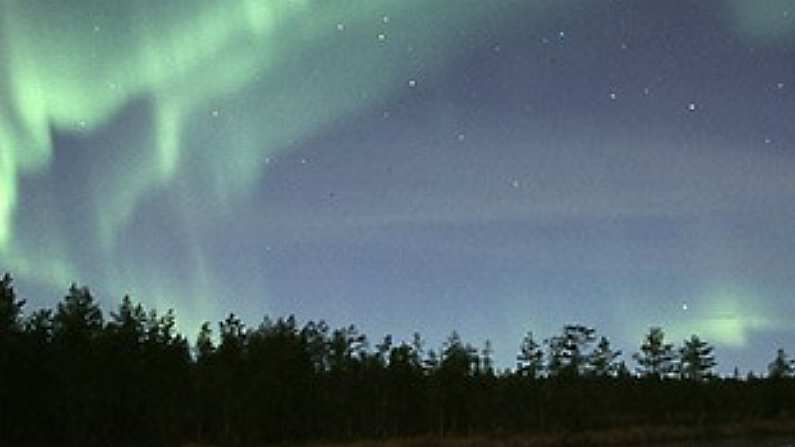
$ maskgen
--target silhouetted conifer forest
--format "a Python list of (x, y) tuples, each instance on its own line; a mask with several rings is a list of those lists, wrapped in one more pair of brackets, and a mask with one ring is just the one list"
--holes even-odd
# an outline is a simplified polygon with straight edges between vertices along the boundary
[(628, 364), (595, 329), (573, 324), (544, 340), (537, 340), (532, 333), (517, 342), (517, 366), (513, 370), (495, 371), (489, 344), (477, 349), (453, 333), (439, 349), (427, 347), (418, 333), (408, 342), (396, 342), (389, 336), (372, 343), (353, 326), (333, 329), (320, 320), (299, 326), (294, 318), (264, 319), (258, 327), (246, 328), (234, 314), (215, 326), (205, 323), (193, 343), (176, 332), (174, 312), (158, 313), (124, 298), (116, 309), (104, 316), (88, 289), (72, 286), (56, 308), (27, 313), (7, 274), (0, 283), (0, 445), (174, 445), (187, 442), (234, 445), (431, 435), (438, 436), (499, 433), (549, 432), (668, 424), (699, 425), (782, 417), (795, 413), (795, 382), (792, 363), (785, 351), (771, 352), (769, 371), (759, 377), (719, 377), (712, 372), (716, 366), (711, 345), (695, 336), (678, 346), (669, 343), (660, 327), (638, 335), (639, 345)]

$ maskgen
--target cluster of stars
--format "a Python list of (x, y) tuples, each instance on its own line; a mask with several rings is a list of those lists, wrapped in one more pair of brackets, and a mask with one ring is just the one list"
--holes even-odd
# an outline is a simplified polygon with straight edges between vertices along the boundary
[[(389, 38), (387, 32), (382, 30), (376, 36), (377, 41), (381, 43), (387, 42)], [(380, 17), (380, 21), (383, 25), (387, 25), (391, 23), (392, 19), (389, 15), (384, 15)], [(338, 32), (342, 32), (346, 30), (346, 25), (339, 21), (336, 25), (336, 29)], [(408, 87), (412, 88), (416, 87), (417, 83), (416, 79), (409, 79), (407, 82)], [(413, 48), (414, 47), (410, 46), (406, 49), (409, 53), (413, 52)], [(384, 119), (389, 118), (388, 112), (384, 112)], [(565, 33), (561, 32), (561, 38), (565, 37)], [(499, 47), (494, 51), (499, 51)]]
[[(684, 110), (694, 113), (700, 111), (703, 107), (698, 103), (694, 101), (684, 103)], [(608, 92), (608, 97), (611, 102), (619, 101), (619, 93), (617, 89), (613, 89)], [(511, 188), (515, 189), (519, 189), (523, 186), (519, 179), (514, 178), (507, 181)], [(569, 37), (566, 31), (561, 30), (557, 34), (557, 38), (562, 42)], [(464, 142), (467, 136), (462, 132), (455, 133), (455, 139), (459, 142)], [(491, 46), (491, 50), (496, 53), (501, 53), (503, 48), (501, 44), (497, 43)], [(412, 88), (417, 87), (417, 80), (413, 78), (406, 80), (407, 87)], [(650, 96), (652, 93), (652, 88), (647, 86), (642, 89), (643, 96)], [(383, 42), (387, 40), (387, 36), (386, 32), (382, 32), (377, 35), (378, 41)], [(542, 36), (539, 41), (545, 45), (551, 43), (552, 39), (546, 36)], [(778, 82), (774, 84), (775, 90), (782, 90), (786, 87), (784, 82)], [(629, 44), (626, 42), (620, 42), (620, 48), (623, 52), (629, 49)], [(389, 16), (383, 16), (382, 19), (383, 24), (388, 24), (390, 20)], [(391, 115), (389, 111), (383, 111), (383, 118), (388, 119)], [(683, 311), (688, 311), (688, 303), (682, 303), (681, 307)], [(764, 138), (764, 144), (772, 144), (772, 138)], [(338, 30), (344, 30), (344, 24), (338, 24)]]
[[(694, 102), (690, 102), (687, 106), (687, 110), (691, 112), (697, 111), (700, 107)], [(616, 101), (618, 98), (618, 94), (614, 91), (610, 91), (608, 96), (611, 101)], [(650, 88), (647, 87), (643, 89), (643, 96), (649, 96), (651, 92)]]
[[(377, 42), (385, 43), (389, 40), (387, 32), (385, 28), (376, 34)], [(690, 112), (698, 112), (702, 107), (696, 102), (690, 102), (685, 104), (685, 109)], [(619, 101), (619, 95), (618, 90), (613, 89), (608, 92), (608, 97), (611, 102)], [(508, 181), (509, 185), (514, 189), (519, 189), (522, 185), (519, 179), (513, 178)], [(417, 79), (410, 78), (405, 81), (408, 88), (413, 89), (417, 87), (418, 83)], [(557, 34), (557, 39), (562, 42), (569, 39), (566, 31), (561, 30)], [(389, 25), (391, 21), (390, 15), (382, 15), (379, 21), (381, 25)], [(454, 134), (457, 141), (463, 143), (466, 139), (466, 135), (462, 132), (458, 132)], [(340, 32), (346, 31), (346, 24), (339, 21), (336, 25), (336, 30)], [(498, 42), (490, 48), (496, 53), (502, 53), (502, 47)], [(778, 82), (773, 85), (775, 90), (782, 90), (786, 87), (784, 82)], [(543, 35), (540, 39), (541, 43), (545, 45), (551, 43), (552, 39)], [(652, 92), (650, 87), (644, 87), (642, 91), (643, 96), (650, 96)], [(391, 112), (387, 110), (382, 112), (383, 119), (387, 119), (391, 118)], [(628, 50), (629, 46), (627, 42), (620, 42), (620, 50)], [(220, 111), (216, 109), (211, 111), (211, 115), (215, 118), (220, 117)], [(772, 144), (773, 140), (768, 137), (763, 140), (766, 145)], [(299, 163), (303, 165), (308, 163), (307, 158), (300, 158)], [(684, 302), (681, 306), (684, 311), (688, 310), (688, 304)], [(86, 126), (85, 122), (81, 121), (78, 127), (85, 128)], [(272, 160), (269, 157), (265, 159), (265, 164), (270, 164)], [(101, 29), (99, 26), (95, 24), (94, 31), (97, 32)]]

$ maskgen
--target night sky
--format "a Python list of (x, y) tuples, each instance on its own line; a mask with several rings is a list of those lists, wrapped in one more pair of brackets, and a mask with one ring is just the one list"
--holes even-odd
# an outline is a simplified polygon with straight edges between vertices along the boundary
[(12, 272), (30, 310), (56, 304), (72, 281), (91, 286), (107, 311), (126, 293), (161, 310), (174, 307), (182, 330), (192, 339), (202, 320), (216, 321), (233, 311), (255, 326), (265, 314), (327, 320), (333, 327), (354, 322), (374, 340), (387, 333), (408, 340), (416, 329), (435, 347), (454, 328), (475, 345), (492, 339), (499, 366), (511, 366), (523, 333), (530, 329), (543, 339), (568, 322), (594, 326), (628, 354), (635, 351), (649, 325), (661, 325), (675, 343), (694, 333), (715, 344), (721, 371), (763, 369), (779, 347), (795, 352), (795, 0), (347, 0), (69, 0), (4, 0), (0, 5), (0, 269)]

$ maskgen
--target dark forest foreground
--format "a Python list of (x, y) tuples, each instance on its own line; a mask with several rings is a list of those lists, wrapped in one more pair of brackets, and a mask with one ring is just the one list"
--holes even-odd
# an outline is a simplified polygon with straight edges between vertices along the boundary
[[(24, 302), (17, 298), (8, 275), (0, 281), (0, 445), (121, 446), (202, 444), (251, 446), (269, 444), (305, 445), (373, 439), (375, 444), (403, 442), (418, 446), (444, 438), (442, 445), (486, 442), (498, 445), (611, 445), (705, 437), (795, 432), (795, 381), (792, 362), (780, 348), (765, 376), (721, 377), (712, 372), (716, 364), (709, 344), (695, 336), (674, 347), (659, 328), (650, 328), (633, 357), (633, 371), (594, 329), (575, 324), (537, 344), (531, 332), (520, 342), (516, 370), (494, 370), (489, 343), (479, 351), (453, 333), (438, 350), (428, 349), (417, 333), (411, 342), (394, 343), (388, 335), (373, 347), (353, 326), (332, 330), (322, 321), (299, 326), (294, 318), (265, 320), (257, 327), (249, 330), (233, 314), (218, 325), (219, 337), (213, 338), (209, 323), (204, 325), (193, 344), (175, 331), (175, 316), (144, 309), (127, 298), (106, 318), (87, 288), (72, 287), (57, 307), (24, 314)], [(517, 436), (513, 433), (550, 433), (546, 435)], [(490, 438), (472, 434), (499, 434)]]

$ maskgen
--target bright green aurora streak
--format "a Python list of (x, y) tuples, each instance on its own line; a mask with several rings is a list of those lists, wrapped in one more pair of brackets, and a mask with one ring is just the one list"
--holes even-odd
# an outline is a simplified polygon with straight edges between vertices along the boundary
[[(133, 101), (147, 100), (154, 118), (151, 142), (136, 148), (136, 158), (89, 180), (93, 215), (87, 219), (96, 237), (96, 253), (109, 267), (107, 286), (126, 290), (133, 284), (148, 283), (146, 292), (170, 295), (167, 303), (173, 306), (185, 287), (137, 266), (119, 265), (113, 253), (131, 215), (148, 193), (177, 184), (191, 186), (184, 196), (211, 203), (216, 210), (233, 206), (236, 199), (262, 176), (265, 160), (286, 146), (307, 137), (349, 114), (382, 103), (413, 79), (421, 79), (461, 53), (458, 30), (475, 25), (480, 17), (509, 17), (516, 5), (475, 0), (372, 0), (351, 2), (306, 0), (199, 0), (163, 2), (159, 0), (55, 2), (43, 0), (8, 0), (0, 4), (0, 224), (0, 251), (5, 267), (26, 276), (60, 286), (81, 278), (81, 272), (64, 249), (66, 237), (53, 228), (20, 230), (16, 212), (20, 207), (20, 178), (46, 170), (53, 158), (52, 130), (87, 136), (102, 129)], [(213, 287), (200, 247), (195, 247), (193, 259), (196, 314), (201, 315)], [(203, 126), (211, 115), (222, 123), (223, 145), (195, 156)], [(528, 22), (573, 2), (537, 2), (525, 5)], [(188, 215), (201, 212), (185, 206), (186, 222), (209, 221)], [(198, 228), (185, 228), (187, 234), (199, 239)]]

